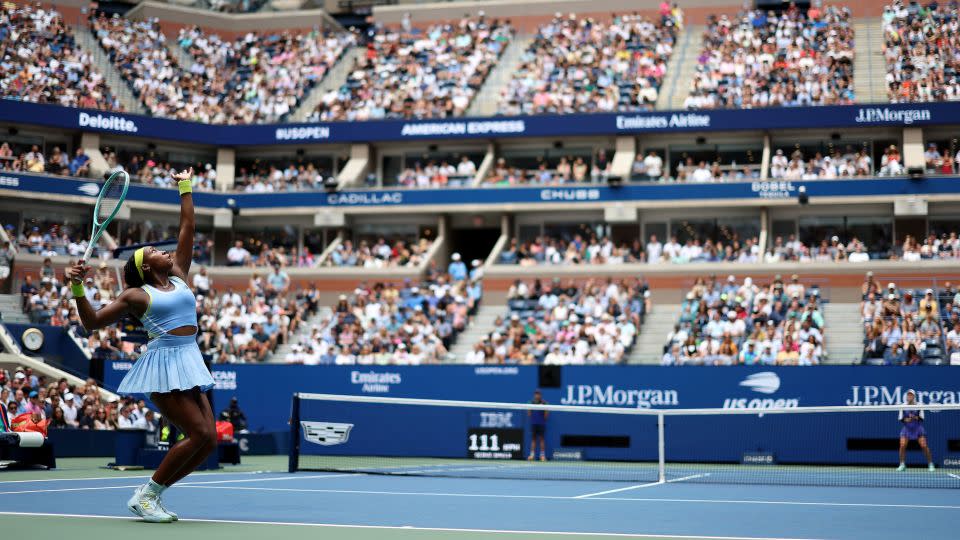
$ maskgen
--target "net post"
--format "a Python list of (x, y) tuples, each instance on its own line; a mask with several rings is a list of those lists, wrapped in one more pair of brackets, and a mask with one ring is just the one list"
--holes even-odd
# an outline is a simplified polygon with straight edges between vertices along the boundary
[(300, 397), (298, 393), (293, 393), (290, 418), (290, 431), (288, 472), (291, 473), (297, 472), (299, 464), (300, 442), (299, 430), (300, 420)]
[(665, 472), (665, 447), (664, 424), (665, 416), (662, 412), (657, 414), (658, 440), (658, 482), (662, 483), (666, 483)]

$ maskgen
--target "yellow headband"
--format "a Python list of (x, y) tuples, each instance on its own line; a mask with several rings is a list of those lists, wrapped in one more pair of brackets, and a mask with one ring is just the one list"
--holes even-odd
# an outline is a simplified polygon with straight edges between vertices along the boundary
[(143, 261), (144, 252), (144, 248), (138, 248), (134, 254), (134, 260), (137, 271), (142, 280), (144, 279), (144, 275), (142, 267)]

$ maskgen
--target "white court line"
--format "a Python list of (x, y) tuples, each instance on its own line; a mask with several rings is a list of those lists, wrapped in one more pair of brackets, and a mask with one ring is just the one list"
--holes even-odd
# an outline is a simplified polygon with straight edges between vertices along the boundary
[[(285, 526), (354, 529), (391, 530), (412, 530), (442, 532), (466, 532), (496, 534), (531, 534), (565, 536), (615, 537), (622, 538), (652, 538), (701, 540), (814, 540), (812, 539), (764, 537), (681, 535), (668, 534), (619, 533), (601, 532), (557, 531), (490, 529), (425, 527), (318, 523), (281, 522), (267, 521), (196, 519), (188, 519), (180, 518), (180, 522), (215, 523), (228, 524)], [(117, 516), (19, 512), (12, 512), (0, 511), (0, 515), (21, 516), (79, 518), (119, 520), (133, 522), (134, 518)]]
[(695, 474), (679, 478), (671, 479), (666, 481), (666, 483), (672, 483), (681, 482), (692, 479), (710, 476), (711, 473), (702, 473), (700, 474)]
[(28, 494), (43, 493), (75, 492), (82, 491), (96, 491), (103, 490), (126, 489), (133, 489), (141, 486), (143, 484), (133, 484), (131, 485), (109, 486), (81, 487), (77, 488), (45, 489), (29, 490), (7, 491), (0, 491), (0, 495)]
[(666, 483), (675, 483), (702, 477), (709, 476), (710, 473), (704, 473), (700, 474), (696, 474), (674, 479), (667, 480), (666, 482), (655, 482), (644, 484), (636, 485), (599, 492), (585, 494), (574, 497), (574, 498), (579, 499), (589, 498), (597, 496), (643, 488), (662, 485)]
[[(222, 480), (217, 480), (206, 482), (184, 482), (176, 484), (175, 486), (201, 486), (207, 484), (242, 483), (253, 482), (260, 482), (284, 480), (309, 479), (320, 479), (361, 476), (357, 474), (352, 473), (348, 474), (315, 475), (303, 476), (292, 475), (281, 477), (246, 479)], [(41, 489), (29, 490), (7, 491), (0, 491), (0, 495), (17, 494), (46, 493), (83, 491), (92, 491), (114, 489), (124, 489), (140, 487), (138, 483), (137, 485), (101, 486), (92, 486), (76, 488)]]
[[(434, 492), (411, 492), (360, 490), (256, 487), (209, 485), (217, 483), (240, 482), (240, 480), (232, 481), (199, 482), (176, 484), (184, 488), (276, 492), (357, 494), (400, 496), (483, 498), (561, 500), (659, 502), (714, 504), (742, 504), (843, 507), (933, 509), (960, 510), (960, 505), (931, 505), (880, 503), (850, 503), (807, 501), (747, 500), (712, 499), (642, 498), (620, 497), (595, 497), (531, 495), (456, 493)], [(126, 489), (140, 487), (136, 485), (125, 485), (123, 486), (105, 486), (43, 490), (29, 490), (0, 492), (0, 495), (103, 490), (110, 489)], [(317, 476), (312, 478), (332, 478), (344, 476), (359, 476), (354, 474)], [(289, 479), (299, 479), (295, 475)]]
[(597, 492), (580, 495), (572, 497), (576, 499), (583, 499), (592, 497), (602, 495), (649, 487), (662, 485), (664, 483), (658, 481), (644, 484), (634, 485), (620, 488)]
[(490, 494), (427, 492), (408, 492), (365, 490), (319, 489), (249, 487), (192, 485), (187, 487), (198, 489), (212, 489), (277, 492), (355, 494), (402, 496), (482, 498), (525, 499), (583, 501), (618, 501), (695, 503), (712, 504), (746, 504), (820, 506), (861, 507), (918, 508), (960, 510), (959, 505), (929, 505), (907, 504), (867, 503), (805, 502), (791, 501), (702, 499), (642, 498), (618, 497), (605, 497), (583, 498), (579, 496), (519, 495), (507, 494)]
[(960, 505), (931, 505), (909, 504), (879, 503), (846, 503), (834, 502), (800, 501), (752, 500), (704, 499), (645, 498), (615, 497), (603, 497), (587, 499), (593, 501), (601, 501), (605, 500), (614, 501), (663, 502), (690, 503), (719, 504), (742, 504), (775, 505), (818, 506), (888, 508), (931, 509), (960, 510)]
[(494, 498), (517, 499), (558, 500), (574, 500), (574, 497), (568, 496), (533, 495), (495, 494), (456, 493), (438, 492), (409, 492), (366, 490), (316, 489), (286, 488), (251, 487), (219, 486), (193, 485), (183, 486), (196, 489), (212, 489), (254, 491), (279, 492), (308, 493), (364, 494), (371, 495), (454, 497), (467, 498)]
[[(24, 480), (0, 480), (0, 486), (5, 484), (22, 483), (56, 482), (73, 481), (110, 480), (116, 479), (119, 480), (134, 479), (151, 478), (153, 475), (115, 475), (117, 476), (95, 477), (71, 478), (55, 478)], [(190, 475), (205, 476), (236, 475), (275, 474), (284, 474), (284, 472), (278, 471), (243, 471), (239, 472), (221, 471), (198, 471)]]
[[(76, 478), (57, 478), (45, 479), (23, 480), (12, 480), (0, 481), (0, 487), (7, 484), (28, 483), (53, 482), (82, 481), (113, 480), (121, 480), (138, 479), (151, 478), (153, 475), (133, 475), (129, 476), (117, 475), (118, 476), (102, 477)], [(240, 473), (232, 473), (236, 475)]]
[(245, 479), (223, 480), (216, 480), (207, 482), (203, 481), (191, 482), (186, 482), (175, 484), (175, 486), (186, 486), (212, 484), (239, 483), (276, 481), (318, 479), (322, 479), (348, 477), (354, 477), (363, 476), (362, 474), (354, 473), (345, 473), (343, 474), (330, 474), (316, 475), (298, 476), (292, 474), (288, 476), (278, 477)]

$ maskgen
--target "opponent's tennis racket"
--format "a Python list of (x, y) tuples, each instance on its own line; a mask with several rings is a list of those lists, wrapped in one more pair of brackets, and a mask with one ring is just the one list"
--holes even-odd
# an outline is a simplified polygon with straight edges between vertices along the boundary
[(82, 259), (84, 261), (88, 260), (94, 248), (107, 227), (116, 216), (126, 197), (130, 181), (127, 171), (119, 170), (109, 176), (101, 188), (94, 210), (91, 239)]

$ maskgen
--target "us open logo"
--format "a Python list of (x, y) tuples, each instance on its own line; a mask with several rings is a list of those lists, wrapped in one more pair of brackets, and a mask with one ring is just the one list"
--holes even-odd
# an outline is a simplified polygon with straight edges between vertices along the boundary
[(779, 388), (781, 383), (778, 375), (774, 372), (759, 372), (748, 376), (747, 378), (739, 383), (740, 386), (748, 387), (757, 392), (767, 394), (774, 394)]
[[(755, 398), (735, 397), (725, 399), (722, 408), (727, 409), (759, 409), (782, 408), (794, 408), (799, 406), (799, 398)], [(754, 392), (770, 395), (778, 392), (782, 382), (776, 372), (766, 371), (752, 374), (740, 382), (739, 386), (748, 388)]]
[(97, 196), (100, 190), (100, 188), (97, 184), (93, 183), (85, 183), (77, 187), (78, 191), (88, 196)]
[(332, 446), (346, 443), (349, 439), (349, 435), (354, 425), (345, 423), (317, 422), (301, 421), (304, 437), (309, 442), (324, 446)]

